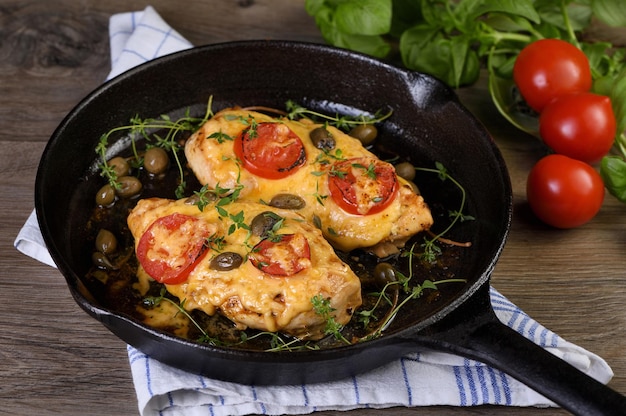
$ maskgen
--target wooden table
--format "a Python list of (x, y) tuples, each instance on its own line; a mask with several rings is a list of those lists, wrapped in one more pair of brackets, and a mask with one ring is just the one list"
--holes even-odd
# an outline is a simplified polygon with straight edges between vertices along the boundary
[[(0, 413), (22, 415), (45, 414), (82, 415), (136, 415), (137, 405), (124, 343), (83, 312), (72, 299), (59, 272), (25, 256), (13, 249), (13, 241), (33, 207), (33, 186), (39, 158), (52, 131), (78, 101), (103, 81), (109, 70), (108, 18), (115, 13), (142, 9), (147, 5), (141, 0), (39, 0), (1, 0), (0, 15), (0, 247)], [(626, 206), (608, 195), (601, 213), (589, 225), (569, 231), (551, 230), (532, 217), (525, 200), (525, 178), (532, 164), (546, 152), (541, 143), (513, 129), (497, 112), (491, 102), (483, 79), (478, 85), (458, 91), (465, 104), (488, 127), (506, 158), (512, 180), (515, 203), (514, 219), (508, 243), (493, 276), (492, 284), (530, 315), (565, 338), (605, 358), (616, 374), (609, 386), (626, 394), (626, 234)], [(242, 39), (286, 39), (323, 42), (313, 21), (304, 10), (303, 1), (283, 0), (225, 0), (176, 2), (153, 0), (151, 4), (170, 24), (195, 45)], [(484, 407), (470, 408), (421, 408), (347, 412), (364, 415), (385, 414), (404, 415), (473, 414), (542, 415), (565, 414), (555, 409)], [(327, 415), (337, 415), (341, 412), (323, 412)]]

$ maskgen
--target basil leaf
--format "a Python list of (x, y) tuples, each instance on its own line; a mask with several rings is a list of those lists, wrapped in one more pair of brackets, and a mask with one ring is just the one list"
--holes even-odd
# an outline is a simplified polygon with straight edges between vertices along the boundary
[[(568, 29), (564, 19), (563, 12), (559, 3), (552, 0), (538, 0), (535, 4), (536, 9), (541, 18), (542, 24), (552, 26), (557, 28), (563, 32), (562, 39), (568, 39)], [(591, 7), (587, 5), (578, 3), (571, 3), (567, 5), (568, 20), (573, 31), (581, 31), (590, 24), (592, 12)]]
[(471, 40), (464, 36), (457, 36), (450, 40), (451, 59), (452, 65), (451, 69), (453, 78), (448, 77), (448, 80), (454, 80), (449, 85), (456, 87), (463, 85), (473, 84), (478, 79), (480, 67), (479, 59), (475, 51), (470, 48)]
[(455, 2), (448, 2), (452, 5), (455, 4), (454, 8), (452, 13), (453, 17), (452, 23), (454, 24), (456, 29), (464, 33), (470, 33), (474, 31), (477, 24), (477, 18), (482, 14), (477, 10), (485, 0), (464, 0), (457, 3)]
[(334, 39), (334, 45), (343, 48), (367, 54), (377, 58), (384, 58), (388, 56), (392, 46), (386, 42), (382, 36), (354, 35), (338, 32), (337, 35)]
[(586, 43), (581, 44), (581, 48), (587, 57), (589, 62), (594, 80), (610, 74), (612, 70), (612, 64), (610, 59), (608, 59), (607, 51), (612, 45), (607, 42), (597, 42), (592, 44)]
[(533, 26), (530, 21), (522, 17), (516, 16), (510, 16), (503, 14), (496, 13), (486, 16), (484, 23), (496, 30), (504, 32), (530, 32), (533, 30)]
[(379, 58), (384, 58), (389, 54), (391, 47), (381, 36), (372, 36), (346, 33), (337, 26), (335, 19), (336, 14), (334, 10), (326, 5), (318, 5), (319, 7), (315, 9), (315, 21), (325, 41), (330, 44), (339, 47), (363, 53)]
[(608, 191), (619, 200), (622, 202), (626, 202), (626, 162), (621, 158), (614, 156), (606, 156), (601, 160), (600, 174)]
[(459, 36), (448, 39), (436, 28), (423, 24), (414, 27), (404, 32), (400, 39), (400, 50), (403, 62), (407, 68), (429, 74), (438, 78), (450, 86), (457, 87), (475, 82), (478, 78), (480, 66), (478, 57), (475, 51), (471, 49), (467, 37)]
[(456, 24), (452, 15), (448, 11), (448, 6), (446, 0), (435, 1), (421, 1), (421, 12), (425, 23), (433, 27), (438, 27), (443, 29), (448, 32), (454, 29)]
[(618, 136), (626, 129), (626, 68), (617, 77), (612, 86), (610, 96), (614, 113), (616, 119)]
[(597, 18), (606, 24), (615, 27), (626, 26), (626, 2), (623, 0), (593, 0), (591, 5), (593, 12)]
[(391, 0), (348, 0), (338, 4), (335, 17), (337, 28), (346, 33), (352, 35), (381, 35), (389, 32), (391, 26), (392, 10), (392, 5)]
[(532, 22), (539, 23), (541, 19), (535, 8), (532, 0), (486, 0), (478, 3), (478, 5), (470, 16), (473, 20), (485, 14), (495, 12), (504, 13), (510, 15), (522, 16)]

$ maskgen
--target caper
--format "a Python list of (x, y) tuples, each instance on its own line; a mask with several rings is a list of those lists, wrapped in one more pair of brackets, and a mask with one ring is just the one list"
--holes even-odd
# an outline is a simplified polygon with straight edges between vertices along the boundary
[(296, 210), (301, 209), (305, 207), (306, 203), (303, 198), (299, 196), (294, 194), (285, 193), (281, 193), (276, 195), (270, 200), (269, 205), (273, 207), (284, 209)]
[(222, 271), (228, 271), (237, 268), (241, 265), (243, 261), (243, 257), (239, 254), (234, 252), (223, 252), (213, 258), (210, 263), (210, 268), (215, 270)]
[(169, 165), (169, 157), (167, 153), (163, 148), (157, 147), (152, 147), (145, 152), (144, 157), (144, 167), (149, 174), (158, 175), (164, 173), (167, 169)]
[(274, 213), (270, 211), (264, 211), (256, 216), (252, 221), (250, 228), (253, 235), (265, 237), (270, 230), (281, 220), (281, 217)]
[(380, 285), (384, 285), (388, 283), (396, 280), (396, 274), (395, 270), (391, 264), (386, 262), (381, 262), (376, 265), (373, 272), (373, 276), (376, 282), (380, 284)]
[(107, 206), (111, 204), (115, 201), (115, 190), (110, 184), (106, 184), (100, 188), (96, 194), (95, 200), (97, 204), (103, 206)]
[(115, 235), (111, 232), (105, 229), (100, 229), (96, 237), (95, 242), (95, 246), (98, 251), (105, 254), (109, 254), (115, 252), (117, 248), (117, 239)]
[(407, 162), (402, 162), (396, 165), (395, 166), (396, 174), (402, 178), (407, 180), (408, 181), (412, 181), (415, 177), (415, 168), (411, 163)]
[(124, 198), (128, 198), (138, 194), (142, 189), (142, 185), (139, 179), (133, 176), (124, 176), (117, 179), (120, 186), (116, 191), (119, 196)]
[(94, 265), (102, 269), (111, 270), (116, 270), (119, 268), (114, 264), (110, 261), (110, 260), (104, 253), (97, 251), (92, 254), (92, 261)]
[(335, 140), (331, 132), (327, 128), (322, 126), (314, 129), (309, 133), (310, 138), (314, 146), (319, 149), (324, 150), (330, 150), (334, 149), (335, 145)]
[(368, 145), (372, 143), (376, 138), (378, 134), (377, 128), (372, 124), (360, 124), (352, 129), (349, 133), (349, 135), (360, 140), (363, 145)]
[(108, 166), (113, 169), (115, 173), (117, 178), (124, 176), (130, 175), (130, 166), (128, 162), (122, 157), (117, 156), (113, 158), (107, 162)]

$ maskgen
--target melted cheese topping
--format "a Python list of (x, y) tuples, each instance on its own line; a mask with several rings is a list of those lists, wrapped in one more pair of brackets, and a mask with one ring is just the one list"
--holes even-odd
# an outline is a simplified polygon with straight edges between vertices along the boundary
[[(210, 315), (220, 312), (238, 325), (242, 329), (247, 327), (274, 332), (278, 331), (305, 339), (318, 339), (322, 337), (326, 322), (314, 312), (311, 299), (319, 294), (329, 299), (337, 322), (344, 324), (348, 323), (354, 310), (361, 305), (361, 289), (359, 279), (346, 264), (341, 261), (319, 230), (292, 211), (286, 211), (251, 202), (236, 202), (220, 207), (228, 211), (228, 216), (221, 216), (214, 205), (209, 205), (201, 212), (198, 207), (183, 200), (175, 201), (153, 198), (140, 200), (128, 217), (129, 228), (136, 242), (156, 219), (176, 212), (195, 217), (215, 228), (215, 236), (223, 237), (218, 251), (214, 248), (202, 259), (190, 274), (187, 282), (176, 285), (166, 285), (167, 290), (184, 302), (184, 307), (189, 310), (199, 309)], [(310, 247), (310, 260), (300, 272), (288, 277), (273, 276), (259, 270), (249, 259), (250, 251), (262, 238), (250, 233), (243, 224), (249, 225), (256, 216), (269, 210), (284, 218), (279, 234), (299, 234), (305, 237)], [(240, 267), (227, 271), (221, 271), (211, 268), (211, 260), (221, 252), (232, 252), (240, 254), (244, 260)], [(232, 217), (243, 212), (243, 221), (233, 222)], [(145, 271), (140, 267), (138, 273), (140, 280), (147, 279)]]
[[(382, 242), (390, 242), (401, 245), (413, 235), (430, 227), (433, 221), (430, 211), (422, 197), (414, 193), (409, 183), (398, 177), (399, 191), (390, 205), (380, 212), (369, 215), (354, 215), (345, 212), (330, 198), (325, 169), (335, 160), (332, 155), (339, 149), (342, 158), (365, 157), (376, 158), (376, 156), (363, 147), (360, 141), (331, 126), (327, 128), (334, 138), (336, 145), (329, 155), (314, 146), (310, 138), (310, 132), (321, 125), (275, 118), (256, 112), (229, 109), (217, 113), (187, 140), (185, 147), (186, 156), (193, 171), (203, 185), (233, 189), (239, 185), (243, 186), (240, 197), (254, 201), (270, 201), (273, 196), (282, 193), (298, 194), (307, 204), (298, 212), (309, 221), (320, 223), (323, 234), (337, 249), (348, 251), (357, 248), (370, 247)], [(306, 164), (284, 179), (267, 179), (261, 178), (241, 168), (233, 149), (233, 141), (224, 137), (234, 139), (248, 126), (240, 121), (252, 119), (257, 122), (282, 122), (299, 136), (305, 147), (307, 158)]]
[(172, 331), (176, 335), (184, 338), (187, 337), (190, 323), (188, 318), (180, 312), (176, 306), (168, 302), (161, 302), (157, 306), (147, 309), (141, 306), (136, 307), (137, 311), (141, 313), (144, 317), (144, 323), (154, 328)]

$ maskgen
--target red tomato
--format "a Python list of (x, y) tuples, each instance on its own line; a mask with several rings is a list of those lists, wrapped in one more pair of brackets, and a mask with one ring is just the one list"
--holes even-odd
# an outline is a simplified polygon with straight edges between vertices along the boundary
[(255, 267), (264, 272), (276, 276), (291, 276), (310, 266), (310, 248), (307, 239), (301, 234), (285, 234), (277, 236), (278, 238), (268, 238), (261, 241), (254, 247), (250, 256), (251, 261)]
[(553, 154), (543, 158), (531, 169), (527, 182), (527, 199), (532, 210), (539, 219), (552, 226), (559, 228), (573, 228), (584, 224), (591, 220), (598, 212), (603, 202), (605, 191), (603, 182), (600, 176), (590, 165), (563, 155)]
[(168, 284), (179, 284), (185, 282), (189, 274), (194, 268), (207, 251), (204, 244), (210, 233), (207, 224), (197, 218), (177, 213), (156, 219), (148, 228), (139, 240), (136, 251), (138, 260), (146, 272), (158, 282)]
[(290, 175), (306, 162), (306, 154), (304, 146), (300, 138), (285, 125), (281, 123), (265, 122), (249, 128), (242, 132), (236, 139), (234, 143), (234, 152), (241, 161), (245, 169), (258, 176), (268, 179), (281, 179)]
[(559, 97), (546, 106), (540, 116), (539, 123), (541, 136), (545, 143), (557, 153), (590, 163), (600, 160), (612, 147), (616, 133), (616, 122), (611, 103), (610, 97), (589, 93), (578, 93), (576, 94), (569, 94)]
[(513, 69), (513, 79), (526, 103), (537, 112), (541, 112), (547, 104), (558, 96), (569, 93), (589, 91), (592, 85), (592, 77), (588, 58), (579, 48), (565, 41), (557, 39), (541, 39), (526, 46), (517, 57)]
[(332, 199), (342, 209), (350, 214), (361, 215), (375, 214), (386, 208), (394, 199), (398, 190), (397, 176), (393, 165), (373, 158), (359, 157), (335, 162), (329, 171), (328, 184)]

